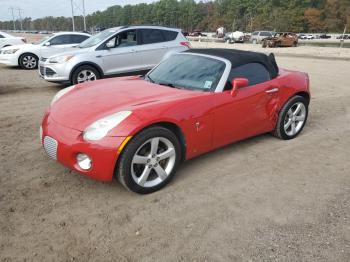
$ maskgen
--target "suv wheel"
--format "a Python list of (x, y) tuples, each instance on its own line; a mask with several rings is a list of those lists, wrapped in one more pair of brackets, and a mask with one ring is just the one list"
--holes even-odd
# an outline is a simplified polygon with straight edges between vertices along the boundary
[(24, 53), (26, 54), (22, 54), (19, 58), (19, 64), (22, 69), (30, 70), (33, 69), (37, 68), (38, 64), (38, 57), (36, 55), (29, 53)]
[(91, 66), (87, 65), (83, 66), (81, 66), (76, 69), (72, 75), (72, 79), (71, 80), (72, 84), (77, 84), (90, 81), (94, 81), (100, 79), (101, 77), (98, 71), (98, 70)]

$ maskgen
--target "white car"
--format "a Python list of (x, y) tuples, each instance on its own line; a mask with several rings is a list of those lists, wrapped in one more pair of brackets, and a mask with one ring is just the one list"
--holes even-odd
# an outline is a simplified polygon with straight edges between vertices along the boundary
[(71, 49), (78, 44), (84, 41), (90, 37), (90, 35), (85, 33), (71, 32), (61, 32), (46, 37), (37, 43), (16, 45), (5, 47), (0, 50), (0, 63), (10, 66), (19, 66), (24, 69), (33, 69), (37, 68), (40, 57), (47, 57), (63, 52), (67, 51)]
[(0, 49), (4, 47), (6, 47), (26, 43), (26, 39), (22, 37), (16, 37), (0, 31)]

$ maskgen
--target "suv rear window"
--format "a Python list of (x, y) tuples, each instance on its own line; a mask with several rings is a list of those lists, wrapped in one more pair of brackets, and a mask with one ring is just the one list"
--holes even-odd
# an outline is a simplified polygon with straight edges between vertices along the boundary
[(164, 37), (162, 33), (162, 30), (156, 29), (142, 29), (141, 32), (142, 44), (148, 44), (164, 42)]
[(271, 36), (271, 33), (269, 32), (262, 32), (261, 31), (260, 36)]
[(163, 30), (162, 31), (163, 35), (165, 39), (165, 41), (171, 41), (175, 40), (178, 34), (179, 33), (175, 31)]

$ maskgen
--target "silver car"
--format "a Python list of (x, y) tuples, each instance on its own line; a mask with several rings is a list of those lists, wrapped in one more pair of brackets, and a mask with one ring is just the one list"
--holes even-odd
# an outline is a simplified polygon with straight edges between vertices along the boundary
[(251, 40), (253, 44), (256, 44), (261, 43), (262, 40), (268, 37), (271, 37), (275, 35), (275, 32), (269, 31), (256, 31), (252, 33), (251, 37), (250, 41)]
[(141, 72), (148, 71), (161, 61), (172, 54), (184, 51), (189, 48), (189, 42), (183, 35), (180, 29), (176, 29), (156, 26), (125, 26), (108, 29), (103, 31), (83, 42), (74, 49), (48, 58), (42, 58), (39, 64), (39, 73), (42, 78), (48, 81), (74, 84), (83, 82), (96, 80), (107, 76), (125, 74), (133, 72)]

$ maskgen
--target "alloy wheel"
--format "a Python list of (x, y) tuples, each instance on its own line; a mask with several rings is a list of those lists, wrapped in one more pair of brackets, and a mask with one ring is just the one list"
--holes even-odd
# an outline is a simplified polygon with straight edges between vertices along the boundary
[(153, 187), (158, 185), (162, 183), (171, 173), (175, 165), (176, 155), (175, 147), (171, 141), (166, 138), (162, 137), (153, 137), (141, 145), (136, 151), (132, 159), (131, 166), (131, 171), (132, 177), (136, 184), (142, 187)]
[(28, 69), (32, 69), (36, 68), (37, 64), (37, 60), (34, 56), (30, 55), (25, 55), (22, 59), (22, 63), (24, 67)]
[(96, 75), (93, 71), (89, 70), (82, 70), (77, 76), (77, 83), (81, 83), (89, 81), (93, 81), (97, 80), (97, 76)]
[(305, 105), (301, 102), (297, 102), (291, 106), (286, 115), (284, 121), (284, 129), (285, 133), (289, 136), (293, 136), (299, 132), (302, 128), (306, 118), (306, 109)]

